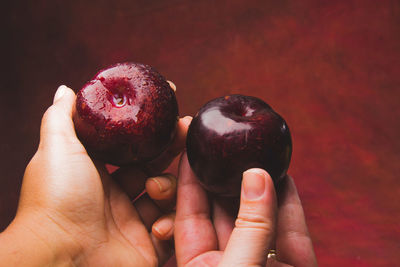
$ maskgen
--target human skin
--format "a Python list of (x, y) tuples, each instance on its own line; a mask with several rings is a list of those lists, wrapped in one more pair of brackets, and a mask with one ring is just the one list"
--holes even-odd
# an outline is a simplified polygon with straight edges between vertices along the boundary
[[(187, 128), (191, 118), (179, 119), (177, 136), (164, 155), (145, 166), (139, 166), (122, 168), (110, 175), (103, 164), (99, 162), (93, 162), (76, 136), (72, 117), (75, 95), (71, 89), (61, 85), (54, 98), (54, 103), (43, 116), (38, 150), (25, 170), (17, 214), (10, 226), (0, 235), (0, 257), (2, 265), (9, 266), (160, 266), (173, 254), (173, 248), (169, 240), (173, 232), (173, 217), (170, 213), (170, 207), (174, 206), (176, 182), (174, 177), (160, 172), (184, 149)], [(146, 186), (148, 194), (132, 204), (132, 200), (143, 191)]]
[[(235, 205), (235, 199), (215, 198), (207, 193), (197, 180), (190, 166), (186, 155), (184, 154), (181, 160), (178, 183), (177, 202), (177, 210), (175, 222), (175, 243), (178, 266), (301, 266), (310, 267), (317, 266), (316, 258), (313, 250), (312, 243), (307, 227), (303, 210), (293, 179), (287, 175), (281, 183), (276, 193), (271, 177), (264, 169), (251, 169), (244, 172), (241, 193), (239, 212), (231, 207)], [(267, 259), (268, 251), (275, 248), (277, 255), (275, 259)]]
[[(190, 117), (179, 120), (177, 137), (166, 153), (141, 168), (133, 167), (121, 168), (110, 176), (102, 163), (91, 161), (75, 134), (71, 117), (75, 96), (72, 90), (63, 87), (57, 91), (53, 105), (42, 118), (41, 139), (37, 153), (26, 168), (17, 215), (11, 224), (0, 236), (0, 260), (4, 266), (161, 266), (174, 251), (169, 240), (174, 232), (177, 262), (179, 266), (198, 266), (203, 263), (212, 266), (298, 266), (317, 266), (300, 201), (293, 180), (288, 176), (276, 194), (270, 175), (261, 169), (250, 169), (243, 174), (243, 179), (239, 213), (232, 208), (236, 201), (210, 198), (198, 182), (189, 165), (186, 154), (182, 156), (179, 169), (177, 213), (174, 226), (174, 214), (170, 212), (175, 203), (176, 181), (173, 176), (165, 174), (159, 175), (146, 180), (149, 174), (160, 173), (183, 149)], [(268, 250), (275, 247), (277, 252), (277, 259), (267, 259)], [(148, 194), (132, 204), (132, 200), (143, 191), (145, 186)]]

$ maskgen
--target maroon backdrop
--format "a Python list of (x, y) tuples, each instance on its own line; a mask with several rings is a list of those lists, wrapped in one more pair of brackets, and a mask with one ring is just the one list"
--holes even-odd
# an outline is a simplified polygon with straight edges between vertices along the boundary
[(239, 93), (261, 97), (285, 117), (292, 131), (294, 142), (294, 151), (290, 174), (295, 178), (304, 206), (319, 263), (323, 266), (394, 266), (398, 263), (400, 247), (400, 179), (399, 103), (400, 95), (400, 1), (352, 0), (324, 1), (319, 0), (301, 1), (288, 0), (278, 1), (186, 1), (182, 0), (160, 1), (133, 0), (99, 1), (8, 1), (3, 4), (1, 17), (3, 26), (1, 48), (3, 61), (1, 75), (1, 154), (0, 229), (4, 229), (14, 217), (23, 172), (38, 143), (40, 118), (51, 102), (57, 86), (64, 83), (77, 90), (101, 68), (116, 62), (131, 60), (152, 65), (168, 78), (176, 83), (181, 115), (192, 115), (209, 99), (229, 93)]

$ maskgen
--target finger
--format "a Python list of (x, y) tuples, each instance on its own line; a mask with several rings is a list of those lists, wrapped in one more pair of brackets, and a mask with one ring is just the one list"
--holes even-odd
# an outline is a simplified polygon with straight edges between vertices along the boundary
[(239, 198), (215, 198), (213, 201), (213, 221), (215, 229), (217, 234), (218, 240), (218, 250), (225, 250), (227, 244), (231, 234), (234, 228), (235, 220), (238, 213), (239, 203)]
[[(171, 175), (166, 176), (161, 176), (148, 179), (146, 184), (151, 184), (147, 187), (149, 187), (153, 195), (157, 196), (158, 200), (153, 200), (149, 194), (144, 194), (134, 202), (134, 206), (135, 206), (139, 214), (141, 219), (146, 227), (150, 231), (154, 223), (163, 213), (167, 211), (171, 211), (174, 206), (175, 198), (175, 189), (176, 179)], [(154, 182), (154, 179), (156, 179), (158, 183)], [(159, 192), (165, 190), (164, 192)], [(155, 186), (152, 185), (155, 184)]]
[(142, 221), (137, 211), (132, 204), (128, 196), (122, 192), (118, 185), (111, 180), (110, 183), (110, 192), (109, 201), (111, 216), (115, 222), (118, 228), (125, 237), (132, 245), (134, 248), (138, 249), (145, 258), (150, 262), (152, 262), (153, 254), (152, 256), (153, 248), (153, 244), (148, 231)]
[(77, 153), (86, 153), (84, 148), (77, 138), (76, 135), (72, 118), (72, 114), (74, 107), (76, 96), (72, 90), (64, 85), (61, 85), (54, 96), (53, 105), (48, 108), (43, 117), (41, 127), (39, 149), (52, 150), (56, 150), (66, 148), (70, 151), (74, 148)]
[(160, 208), (160, 209), (164, 211), (168, 211), (172, 210), (175, 206), (176, 196), (176, 188), (177, 184), (175, 176), (171, 174), (165, 174), (147, 179), (146, 184), (146, 191), (150, 197)]
[(243, 173), (240, 209), (237, 219), (235, 223), (235, 227), (229, 240), (221, 262), (220, 266), (265, 266), (268, 252), (271, 246), (275, 230), (275, 225), (277, 209), (277, 202), (273, 182), (269, 175), (263, 169), (251, 169)]
[(180, 119), (177, 126), (177, 132), (172, 143), (162, 155), (146, 165), (141, 167), (132, 165), (130, 166), (124, 166), (120, 168), (112, 174), (113, 177), (123, 189), (131, 198), (135, 198), (141, 193), (142, 193), (145, 187), (146, 179), (150, 176), (155, 176), (160, 174), (163, 170), (167, 168), (174, 158), (184, 149), (185, 145), (186, 135), (188, 126), (190, 123), (192, 117), (188, 116), (187, 117)]
[(169, 84), (171, 88), (175, 93), (176, 91), (176, 85), (171, 81), (167, 80), (167, 81)]
[(162, 215), (162, 211), (160, 209), (151, 199), (147, 194), (144, 194), (134, 202), (134, 206), (136, 209), (141, 219), (147, 230), (147, 231), (151, 232), (150, 231), (154, 222)]
[[(74, 196), (83, 196), (92, 195), (101, 199), (101, 182), (98, 176), (98, 173), (85, 149), (76, 136), (72, 119), (72, 115), (75, 101), (75, 94), (71, 89), (65, 86), (60, 86), (57, 91), (54, 97), (53, 105), (48, 108), (43, 117), (41, 123), (39, 148), (25, 170), (23, 185), (21, 191), (20, 208), (32, 202), (31, 198), (32, 196), (34, 201), (39, 201), (44, 198), (45, 200), (50, 196), (65, 198), (73, 193)], [(46, 206), (50, 203), (46, 201)], [(48, 199), (55, 199), (51, 197)]]
[(169, 147), (158, 157), (154, 160), (146, 164), (146, 172), (151, 176), (157, 175), (166, 169), (170, 164), (184, 149), (186, 145), (186, 137), (188, 128), (192, 119), (193, 118), (189, 116), (185, 116), (187, 117), (181, 118), (178, 122), (177, 127), (177, 131), (173, 140)]
[(100, 176), (101, 181), (103, 186), (104, 195), (107, 197), (111, 196), (110, 195), (110, 190), (114, 182), (111, 177), (104, 162), (97, 160), (92, 160), (93, 163), (97, 171)]
[(177, 204), (175, 224), (175, 244), (178, 266), (184, 266), (191, 260), (200, 255), (211, 250), (216, 250), (218, 245), (214, 228), (210, 218), (210, 212), (208, 199), (206, 193), (198, 182), (190, 167), (186, 153), (184, 153), (181, 159), (178, 180), (178, 185)]
[[(170, 175), (161, 176), (150, 178), (146, 180), (146, 175), (137, 168), (133, 166), (123, 167), (113, 173), (114, 180), (118, 183), (120, 187), (131, 199), (135, 199), (134, 204), (143, 222), (148, 230), (150, 230), (153, 223), (162, 213), (162, 211), (171, 211), (175, 204), (176, 180), (174, 176)], [(150, 194), (146, 194), (138, 197), (143, 191), (145, 187), (145, 183), (149, 190)], [(153, 197), (158, 198), (158, 200), (152, 201)]]
[(161, 240), (169, 240), (173, 238), (174, 230), (175, 213), (174, 212), (167, 215), (165, 215), (158, 219), (157, 220), (152, 226), (152, 234), (156, 237)]
[(159, 266), (163, 266), (165, 262), (166, 262), (170, 259), (174, 252), (174, 243), (173, 239), (174, 229), (175, 212), (165, 215), (160, 218), (153, 224), (151, 233), (152, 241), (159, 259)]
[(159, 266), (164, 266), (165, 263), (172, 257), (174, 253), (174, 249), (173, 242), (172, 240), (161, 240), (156, 237), (152, 234), (150, 234), (153, 245), (157, 254), (159, 260), (158, 265)]
[(143, 192), (145, 188), (145, 184), (148, 177), (145, 172), (142, 171), (139, 167), (135, 166), (123, 166), (111, 174), (113, 178), (121, 188), (130, 198), (132, 200), (136, 198)]
[(280, 262), (274, 259), (268, 259), (267, 264), (266, 266), (269, 267), (294, 267), (291, 265), (289, 265), (285, 263)]
[(317, 266), (317, 263), (313, 248), (311, 239), (308, 231), (302, 206), (293, 179), (287, 175), (281, 186), (282, 190), (279, 196), (278, 229), (276, 240), (276, 248), (278, 260), (295, 266)]

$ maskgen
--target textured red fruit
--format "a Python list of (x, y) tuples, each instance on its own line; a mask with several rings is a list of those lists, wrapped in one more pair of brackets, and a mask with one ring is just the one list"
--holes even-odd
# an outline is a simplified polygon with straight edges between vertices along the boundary
[(101, 71), (77, 93), (76, 108), (73, 117), (77, 135), (91, 156), (111, 164), (122, 165), (137, 162), (144, 162), (153, 159), (163, 152), (174, 137), (178, 118), (178, 108), (175, 94), (166, 79), (150, 66), (134, 63), (120, 63)]

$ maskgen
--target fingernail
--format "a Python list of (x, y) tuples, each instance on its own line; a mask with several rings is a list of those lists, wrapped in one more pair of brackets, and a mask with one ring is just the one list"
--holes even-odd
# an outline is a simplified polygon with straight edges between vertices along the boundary
[(176, 91), (176, 85), (171, 81), (167, 80), (167, 81), (169, 84), (171, 88), (171, 90), (172, 88), (175, 93)]
[(158, 185), (160, 192), (164, 192), (168, 190), (172, 185), (172, 183), (169, 177), (156, 178), (155, 176), (155, 178), (151, 178), (151, 180), (155, 182)]
[(165, 236), (173, 229), (174, 225), (174, 223), (172, 219), (166, 218), (161, 220), (160, 220), (152, 226), (153, 230), (153, 231), (157, 232), (160, 237), (164, 237)]
[(62, 86), (59, 86), (54, 96), (53, 103), (54, 103), (60, 99), (62, 98), (66, 91), (67, 87), (64, 85), (60, 85)]
[(250, 200), (254, 200), (262, 196), (265, 190), (265, 184), (266, 172), (261, 169), (254, 168), (248, 170), (244, 172), (243, 176), (243, 180), (244, 194), (246, 198)]
[(192, 117), (190, 116), (186, 116), (182, 118), (184, 122), (186, 125), (190, 125), (191, 121), (192, 121)]

